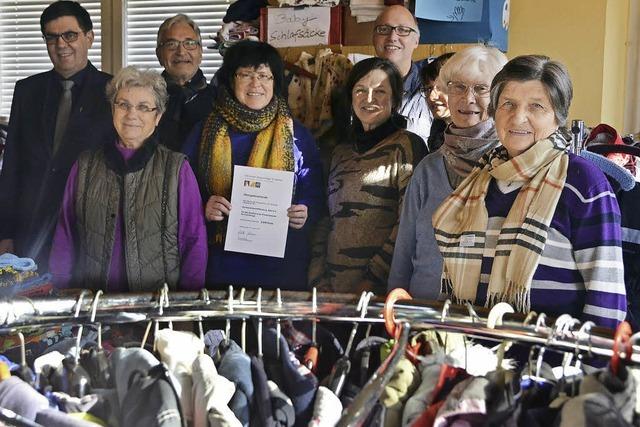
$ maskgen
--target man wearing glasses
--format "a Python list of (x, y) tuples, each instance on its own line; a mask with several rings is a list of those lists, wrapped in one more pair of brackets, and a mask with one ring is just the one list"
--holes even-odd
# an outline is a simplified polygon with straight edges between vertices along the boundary
[(387, 59), (396, 65), (404, 80), (404, 91), (402, 104), (399, 110), (400, 114), (406, 117), (408, 130), (421, 136), (425, 143), (429, 138), (432, 117), (421, 91), (420, 70), (423, 64), (412, 62), (412, 55), (419, 43), (419, 32), (416, 20), (409, 10), (399, 5), (394, 5), (386, 8), (376, 19), (372, 41), (376, 52), (376, 56)]
[(3, 168), (0, 177), (0, 253), (9, 252), (34, 258), (41, 267), (46, 266), (52, 235), (68, 173), (80, 152), (97, 146), (114, 137), (110, 108), (105, 95), (105, 87), (111, 76), (96, 69), (88, 59), (88, 51), (94, 40), (93, 25), (88, 12), (75, 1), (57, 1), (48, 6), (40, 16), (40, 27), (53, 69), (16, 82), (12, 103)]
[(158, 126), (158, 132), (161, 143), (174, 150), (181, 151), (183, 143), (193, 126), (198, 122), (202, 120), (211, 112), (214, 99), (214, 93), (200, 68), (203, 53), (200, 30), (196, 23), (186, 15), (179, 14), (164, 21), (158, 30), (156, 54), (160, 64), (164, 67), (163, 76), (166, 82), (169, 95), (167, 109)]

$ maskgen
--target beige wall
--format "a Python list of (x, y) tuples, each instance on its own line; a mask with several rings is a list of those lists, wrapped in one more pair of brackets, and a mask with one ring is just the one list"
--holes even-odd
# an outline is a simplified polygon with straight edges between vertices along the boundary
[(547, 55), (564, 63), (568, 68), (574, 84), (574, 99), (569, 118), (585, 120), (586, 124), (592, 126), (601, 122), (606, 122), (622, 130), (624, 111), (624, 87), (626, 68), (626, 42), (629, 0), (511, 0), (511, 15), (509, 33), (509, 49), (507, 53), (510, 58), (521, 54), (538, 53)]

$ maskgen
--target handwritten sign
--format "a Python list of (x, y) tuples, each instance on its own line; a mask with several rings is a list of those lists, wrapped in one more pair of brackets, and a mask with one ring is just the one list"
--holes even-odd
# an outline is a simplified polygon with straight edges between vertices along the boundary
[(267, 42), (276, 47), (304, 46), (325, 44), (329, 44), (329, 37), (331, 17), (330, 15), (331, 9), (328, 7), (306, 7), (304, 8), (268, 8), (267, 38)]
[(421, 0), (416, 2), (415, 16), (419, 18), (437, 21), (454, 22), (480, 22), (482, 18), (483, 4), (483, 0)]

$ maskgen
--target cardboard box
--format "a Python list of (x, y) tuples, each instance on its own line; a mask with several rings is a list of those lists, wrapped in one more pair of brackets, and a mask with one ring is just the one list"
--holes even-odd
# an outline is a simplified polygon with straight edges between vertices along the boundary
[(351, 15), (350, 7), (344, 7), (342, 21), (343, 31), (342, 40), (344, 45), (359, 46), (372, 45), (372, 39), (375, 22), (357, 23), (356, 18)]

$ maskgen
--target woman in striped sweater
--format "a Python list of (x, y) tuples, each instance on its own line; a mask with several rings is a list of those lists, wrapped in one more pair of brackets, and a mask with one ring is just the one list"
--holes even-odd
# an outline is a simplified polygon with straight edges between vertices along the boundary
[(621, 245), (620, 211), (614, 194), (605, 176), (594, 165), (568, 152), (569, 138), (564, 128), (572, 96), (572, 86), (566, 67), (544, 56), (531, 55), (513, 58), (495, 77), (492, 83), (489, 110), (494, 119), (502, 146), (494, 149), (445, 201), (432, 217), (439, 248), (444, 257), (443, 290), (457, 301), (470, 301), (476, 304), (490, 306), (502, 301), (510, 303), (519, 312), (534, 310), (555, 316), (566, 313), (585, 321), (590, 319), (600, 326), (615, 327), (625, 316), (626, 304)]

